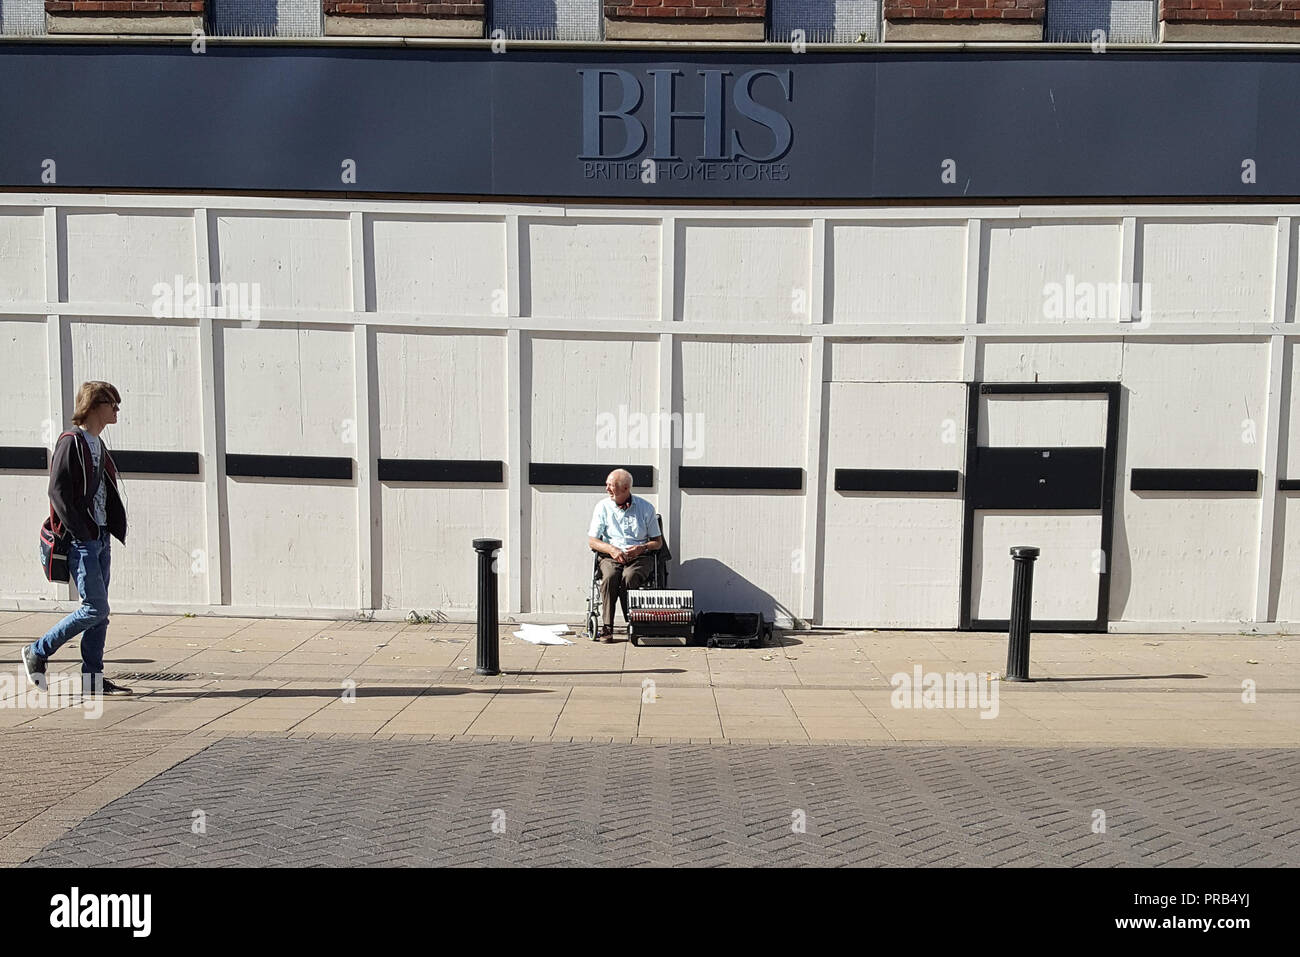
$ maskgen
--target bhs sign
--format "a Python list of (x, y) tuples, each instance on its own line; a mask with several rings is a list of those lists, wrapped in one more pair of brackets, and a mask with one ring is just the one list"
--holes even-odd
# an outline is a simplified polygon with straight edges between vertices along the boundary
[[(791, 146), (793, 132), (789, 120), (770, 103), (791, 102), (792, 70), (753, 69), (738, 76), (731, 85), (730, 103), (735, 113), (767, 129), (773, 142), (767, 152), (753, 152), (768, 144), (742, 141), (739, 129), (728, 123), (726, 85), (733, 71), (716, 69), (696, 71), (699, 79), (691, 81), (697, 90), (702, 86), (704, 107), (702, 113), (674, 110), (675, 78), (685, 74), (675, 69), (649, 69), (653, 130), (651, 160), (669, 162), (681, 161), (675, 143), (675, 121), (703, 120), (703, 133), (699, 152), (691, 158), (697, 161), (748, 161), (765, 164), (783, 156)], [(631, 72), (619, 69), (578, 69), (582, 82), (583, 110), (583, 160), (621, 160), (638, 155), (646, 145), (648, 131), (641, 119), (633, 115), (647, 94), (643, 81)], [(617, 121), (623, 126), (622, 146), (607, 146), (603, 134), (606, 121)], [(613, 85), (618, 92), (610, 101), (605, 99), (606, 85)], [(606, 84), (607, 76), (617, 82)]]

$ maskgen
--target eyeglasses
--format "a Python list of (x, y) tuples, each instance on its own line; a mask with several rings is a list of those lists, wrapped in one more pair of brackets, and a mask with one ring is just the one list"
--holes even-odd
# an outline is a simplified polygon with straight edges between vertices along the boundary
[(113, 411), (119, 411), (120, 407), (120, 404), (105, 401), (103, 401), (97, 404), (102, 405), (110, 405)]

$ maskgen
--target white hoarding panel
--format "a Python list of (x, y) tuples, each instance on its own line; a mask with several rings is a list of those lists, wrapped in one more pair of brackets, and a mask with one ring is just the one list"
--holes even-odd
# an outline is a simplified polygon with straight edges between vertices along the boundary
[(319, 608), (337, 611), (357, 608), (359, 593), (357, 533), (357, 491), (350, 482), (319, 482), (307, 484), (297, 479), (227, 479), (228, 513), (239, 518), (230, 525), (231, 604), (259, 607)]
[(208, 601), (208, 579), (205, 519), (204, 486), (200, 475), (181, 480), (127, 473), (121, 480), (127, 507), (128, 533), (125, 547), (114, 539), (111, 544), (112, 560), (110, 606), (115, 602), (144, 604), (153, 603), (200, 604)]
[(972, 617), (986, 619), (1007, 619), (1010, 613), (1013, 570), (1010, 548), (1025, 545), (1042, 549), (1034, 565), (1031, 619), (1092, 621), (1097, 617), (1099, 576), (1101, 567), (1101, 512), (1085, 511), (980, 511), (976, 512), (973, 532)]
[(158, 210), (146, 212), (68, 210), (62, 218), (65, 262), (61, 271), (61, 291), (64, 301), (126, 304), (173, 314), (184, 312), (179, 306), (192, 297), (192, 288), (178, 289), (177, 276), (182, 277), (180, 286), (187, 287), (203, 278), (196, 275), (194, 217), (190, 210)]
[(985, 266), (980, 282), (980, 322), (993, 324), (1014, 323), (1059, 323), (1065, 321), (1117, 322), (1117, 311), (1123, 304), (1120, 285), (1121, 230), (1119, 222), (1050, 222), (1038, 220), (994, 221), (983, 224), (981, 259)]
[(0, 301), (41, 301), (45, 299), (45, 242), (43, 213), (41, 209), (0, 207)]
[(834, 322), (901, 323), (955, 323), (963, 320), (965, 295), (966, 223), (915, 222), (884, 225), (849, 223), (833, 225), (827, 247), (827, 268), (834, 282), (828, 317)]
[[(507, 491), (503, 488), (467, 488), (444, 485), (415, 486), (404, 483), (384, 483), (382, 490), (382, 516), (383, 571), (382, 608), (405, 611), (416, 610), (426, 614), (433, 610), (473, 611), (477, 604), (477, 560), (471, 544), (475, 538), (494, 537), (506, 540)], [(500, 586), (498, 595), (502, 611), (506, 611), (506, 589)]]
[(1076, 341), (1052, 339), (1046, 341), (1012, 340), (984, 341), (979, 346), (976, 380), (983, 382), (1116, 382), (1122, 376), (1123, 342), (1103, 340)]
[(506, 229), (502, 219), (434, 218), (366, 215), (367, 299), (375, 311), (488, 316), (506, 314)]
[(65, 425), (50, 420), (49, 377), (47, 354), (47, 324), (43, 321), (15, 320), (0, 320), (0, 355), (4, 356), (4, 374), (0, 376), (0, 408), (5, 412), (0, 418), (0, 446), (52, 446), (54, 439)]
[(959, 621), (962, 506), (960, 493), (843, 492), (834, 490), (836, 469), (938, 469), (960, 471), (964, 466), (966, 387), (960, 383), (867, 383), (835, 381), (829, 386), (828, 405), (824, 564), (821, 571), (822, 615), (826, 624), (857, 622), (882, 627), (956, 627)]
[(1106, 439), (1107, 398), (1090, 395), (1009, 395), (992, 394), (979, 396), (980, 408), (978, 428), (979, 445), (997, 447), (1040, 446), (1063, 447), (1104, 447)]
[(543, 317), (584, 318), (659, 318), (661, 281), (660, 246), (660, 226), (658, 222), (585, 221), (566, 219), (527, 222), (527, 258), (521, 265), (521, 287), (525, 294), (525, 315)]
[(457, 335), (428, 332), (377, 332), (375, 338), (380, 434), (380, 458), (462, 459), (507, 460), (506, 363), (506, 338), (501, 335)]
[[(50, 598), (56, 595), (55, 587), (46, 581), (38, 561), (37, 533), (42, 521), (49, 516), (48, 475), (43, 472), (33, 473), (24, 471), (0, 473), (0, 598)], [(65, 593), (61, 587), (57, 594), (61, 598)]]
[(874, 339), (869, 341), (853, 340), (836, 340), (828, 343), (831, 382), (960, 382), (962, 378), (962, 362), (963, 346), (961, 340), (890, 340)]
[(803, 343), (690, 340), (680, 343), (681, 410), (696, 426), (698, 460), (691, 460), (684, 450), (683, 464), (717, 466), (790, 467), (803, 465), (808, 412), (808, 346)]
[(788, 620), (798, 614), (804, 567), (803, 540), (804, 496), (796, 492), (691, 490), (681, 490), (681, 529), (678, 536), (676, 577), (672, 585), (694, 589), (696, 609), (761, 613), (769, 620)]
[(222, 284), (236, 283), (247, 287), (250, 302), (254, 294), (261, 308), (344, 310), (352, 308), (352, 259), (350, 225), (347, 216), (274, 215), (260, 216), (213, 212), (217, 247), (209, 251), (218, 264), (217, 277)]
[[(550, 463), (587, 463), (656, 464), (659, 445), (666, 434), (671, 442), (674, 424), (659, 415), (658, 377), (659, 349), (658, 340), (587, 340), (533, 337), (527, 347), (531, 354), (531, 461)], [(683, 442), (687, 436), (679, 429)]]
[(246, 328), (232, 324), (220, 329), (223, 340), (227, 451), (233, 453), (356, 457), (356, 417), (353, 387), (353, 337), (351, 331), (285, 327)]
[[(72, 372), (72, 398), (83, 381), (100, 380), (112, 382), (123, 398), (116, 422), (105, 437), (110, 447), (134, 450), (200, 451), (202, 442), (199, 355), (197, 327), (113, 322), (91, 322), (74, 320), (69, 322)], [(73, 409), (68, 407), (69, 425)]]
[(1203, 321), (1240, 322), (1266, 322), (1271, 320), (1276, 248), (1276, 223), (1270, 220), (1201, 222), (1149, 220), (1138, 224), (1138, 274), (1144, 298), (1143, 318), (1153, 323)]
[(771, 223), (765, 224), (753, 222), (716, 224), (678, 222), (676, 244), (678, 317), (686, 320), (803, 324), (809, 321), (811, 298), (810, 262), (811, 228), (807, 222)]

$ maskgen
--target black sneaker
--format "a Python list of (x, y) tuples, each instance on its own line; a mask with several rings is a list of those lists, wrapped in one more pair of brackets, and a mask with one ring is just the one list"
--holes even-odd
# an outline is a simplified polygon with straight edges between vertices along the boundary
[(121, 685), (115, 683), (101, 675), (91, 675), (83, 673), (83, 695), (99, 694), (103, 696), (129, 696), (133, 694), (132, 690)]
[(47, 691), (46, 669), (47, 660), (34, 652), (28, 644), (21, 649), (21, 658), (29, 681), (42, 691)]

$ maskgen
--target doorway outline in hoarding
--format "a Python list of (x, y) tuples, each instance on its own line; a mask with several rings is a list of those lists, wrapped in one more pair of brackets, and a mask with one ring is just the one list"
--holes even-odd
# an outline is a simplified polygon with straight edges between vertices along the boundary
[[(1120, 406), (1119, 382), (987, 383), (968, 383), (967, 443), (963, 509), (962, 577), (960, 626), (961, 630), (1006, 631), (1008, 619), (977, 617), (974, 605), (975, 527), (976, 511), (1100, 511), (1099, 561), (1093, 569), (1097, 576), (1096, 615), (1091, 619), (1032, 619), (1032, 627), (1037, 631), (1106, 632), (1108, 627)], [(979, 446), (980, 396), (1019, 397), (1105, 397), (1105, 446)], [(1044, 550), (1040, 565), (1051, 558), (1051, 541), (1015, 541), (1016, 545), (1038, 546)], [(1010, 555), (999, 556), (1010, 568)]]

